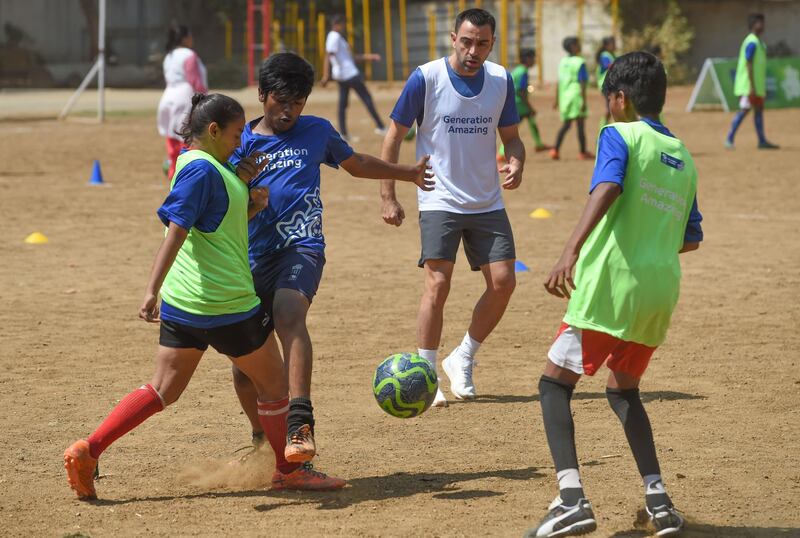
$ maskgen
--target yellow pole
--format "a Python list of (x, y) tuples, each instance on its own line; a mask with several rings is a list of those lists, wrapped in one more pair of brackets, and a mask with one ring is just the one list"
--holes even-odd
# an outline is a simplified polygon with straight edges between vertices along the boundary
[(394, 81), (393, 47), (391, 17), (391, 0), (383, 0), (384, 28), (385, 50), (387, 78), (388, 81)]
[(514, 58), (511, 62), (516, 62), (518, 58), (517, 57), (521, 48), (521, 31), (522, 21), (521, 0), (514, 0), (514, 10), (515, 32), (514, 32), (516, 51), (512, 51), (514, 54)]
[(578, 23), (577, 31), (577, 35), (582, 42), (583, 38), (583, 29), (584, 7), (584, 0), (577, 0), (577, 25)]
[(345, 4), (346, 18), (346, 22), (347, 40), (352, 51), (354, 46), (353, 35), (354, 37), (353, 20), (353, 0), (346, 0)]
[(508, 8), (508, 0), (500, 0), (500, 64), (507, 67), (508, 65)]
[(320, 64), (320, 72), (324, 63), (326, 52), (325, 46), (326, 32), (326, 27), (325, 14), (320, 12), (317, 16), (317, 40), (318, 56)]
[(292, 20), (294, 29), (294, 33), (295, 49), (299, 51), (301, 47), (300, 41), (299, 24), (299, 7), (297, 2), (292, 2), (291, 6), (292, 10)]
[(406, 9), (406, 0), (399, 0), (400, 35), (401, 58), (402, 66), (402, 76), (403, 78), (407, 77), (409, 68), (409, 63), (407, 41)]
[[(363, 12), (362, 10), (363, 19), (364, 47), (364, 54), (366, 55), (371, 54), (371, 37), (370, 14), (370, 0), (362, 0)], [(371, 80), (372, 76), (372, 62), (368, 60), (365, 64), (365, 75), (367, 80)]]
[(466, 4), (465, 0), (458, 0), (458, 7), (459, 13), (463, 12), (466, 8)]
[(311, 55), (312, 63), (318, 71), (320, 67), (316, 61), (318, 55), (313, 53), (315, 48), (314, 37), (314, 25), (316, 21), (316, 7), (314, 1), (310, 1), (308, 5), (308, 25), (307, 29), (308, 37), (308, 47), (309, 55)]
[(429, 9), (429, 33), (428, 38), (429, 54), (429, 58), (432, 62), (432, 60), (436, 59), (436, 10), (434, 6)]
[(475, 0), (475, 7), (477, 8), (481, 8), (482, 6), (482, 0)]
[(279, 20), (275, 19), (273, 22), (273, 26), (272, 35), (273, 39), (272, 52), (278, 52), (280, 45), (280, 40), (281, 24)]
[(298, 49), (298, 53), (301, 57), (305, 57), (305, 22), (302, 18), (297, 21), (297, 33)]
[(225, 36), (225, 57), (229, 62), (232, 58), (232, 23), (230, 19), (226, 18), (224, 22)]
[(612, 35), (616, 37), (618, 36), (619, 24), (619, 0), (611, 0), (612, 27)]
[(539, 85), (543, 85), (543, 40), (542, 36), (543, 20), (543, 0), (536, 0), (535, 9), (535, 27), (536, 49), (537, 73), (537, 81)]

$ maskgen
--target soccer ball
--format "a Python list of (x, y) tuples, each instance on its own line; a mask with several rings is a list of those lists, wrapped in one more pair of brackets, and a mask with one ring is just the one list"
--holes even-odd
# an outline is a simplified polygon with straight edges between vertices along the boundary
[(376, 400), (381, 408), (390, 415), (400, 418), (411, 418), (419, 415), (430, 407), (438, 390), (438, 379), (435, 371), (427, 360), (414, 353), (398, 353), (388, 357), (377, 367), (373, 380), (373, 392)]

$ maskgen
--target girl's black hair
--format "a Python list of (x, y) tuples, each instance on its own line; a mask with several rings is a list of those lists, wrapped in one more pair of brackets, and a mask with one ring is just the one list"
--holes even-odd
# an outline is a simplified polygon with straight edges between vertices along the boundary
[(527, 58), (534, 59), (536, 58), (536, 53), (535, 49), (525, 48), (526, 49), (521, 49), (519, 54), (520, 60), (520, 61), (524, 62)]
[(224, 128), (231, 122), (245, 116), (243, 108), (235, 99), (218, 93), (208, 94), (196, 93), (192, 98), (192, 108), (179, 134), (187, 145), (194, 139), (199, 138), (205, 133), (209, 125), (214, 122), (218, 124), (220, 128)]
[(607, 50), (607, 47), (615, 42), (614, 36), (607, 36), (601, 39), (600, 46), (596, 53), (595, 59), (597, 64), (599, 65), (601, 60), (601, 56), (603, 52)]
[(174, 24), (169, 27), (167, 37), (166, 48), (166, 52), (169, 52), (178, 47), (182, 40), (190, 35), (190, 31), (187, 25), (182, 25)]
[(764, 22), (765, 18), (763, 14), (759, 13), (752, 13), (748, 15), (747, 20), (748, 29), (752, 30), (753, 26), (758, 22)]
[(262, 95), (272, 94), (277, 100), (288, 101), (307, 98), (311, 93), (314, 83), (314, 71), (310, 63), (300, 56), (291, 52), (275, 53), (264, 61), (259, 71), (259, 89)]
[(625, 54), (616, 59), (609, 69), (603, 84), (602, 93), (607, 97), (621, 90), (633, 104), (636, 111), (639, 115), (657, 115), (661, 113), (665, 99), (667, 84), (666, 72), (662, 63), (657, 57), (648, 52), (639, 51)]
[(579, 39), (574, 36), (569, 36), (564, 39), (562, 43), (562, 47), (567, 53), (572, 54), (571, 50), (573, 46), (579, 43)]

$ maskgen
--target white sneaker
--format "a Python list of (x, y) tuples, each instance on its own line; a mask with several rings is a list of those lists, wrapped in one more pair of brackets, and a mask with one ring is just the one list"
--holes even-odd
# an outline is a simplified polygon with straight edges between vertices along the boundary
[(476, 397), (476, 392), (472, 377), (473, 366), (477, 363), (474, 359), (464, 356), (457, 347), (449, 356), (442, 361), (442, 366), (451, 383), (450, 388), (453, 395), (458, 399), (466, 399), (471, 400)]
[[(440, 388), (437, 388), (437, 392), (432, 404), (431, 403), (431, 407), (448, 407), (448, 403), (445, 397)], [(441, 384), (441, 380), (439, 380), (440, 386)]]

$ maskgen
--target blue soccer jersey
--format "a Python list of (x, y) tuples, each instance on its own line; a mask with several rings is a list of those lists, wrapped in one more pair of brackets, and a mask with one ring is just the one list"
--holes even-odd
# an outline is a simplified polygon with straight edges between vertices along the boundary
[(263, 135), (253, 132), (253, 128), (260, 122), (261, 118), (249, 122), (242, 133), (241, 145), (230, 159), (234, 166), (244, 157), (256, 152), (264, 152), (269, 162), (265, 170), (251, 182), (250, 187), (269, 187), (269, 204), (249, 222), (249, 248), (251, 265), (262, 257), (291, 246), (309, 248), (323, 253), (325, 244), (322, 229), (322, 202), (320, 196), (320, 165), (324, 164), (335, 168), (355, 153), (327, 120), (313, 116), (300, 116), (296, 124), (287, 132), (271, 135)]

